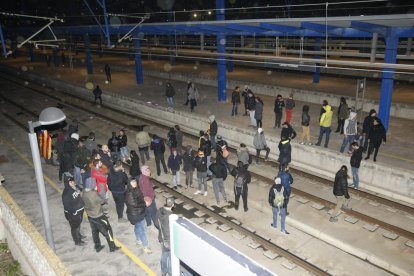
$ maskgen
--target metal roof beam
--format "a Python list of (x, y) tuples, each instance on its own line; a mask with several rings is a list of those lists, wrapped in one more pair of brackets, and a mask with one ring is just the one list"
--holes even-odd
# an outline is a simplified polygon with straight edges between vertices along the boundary
[(387, 34), (388, 28), (385, 26), (377, 24), (369, 23), (358, 21), (351, 21), (351, 28), (366, 32), (373, 33), (377, 33), (385, 37)]
[(336, 35), (341, 36), (343, 32), (343, 28), (331, 26), (329, 25), (318, 24), (309, 22), (302, 22), (301, 25), (302, 28), (318, 32), (322, 33), (326, 33), (326, 32), (331, 35)]
[(266, 32), (269, 30), (262, 28), (253, 26), (238, 24), (234, 24), (234, 23), (232, 24), (227, 24), (226, 27), (227, 28), (238, 30), (245, 32), (248, 32), (257, 34), (261, 34)]

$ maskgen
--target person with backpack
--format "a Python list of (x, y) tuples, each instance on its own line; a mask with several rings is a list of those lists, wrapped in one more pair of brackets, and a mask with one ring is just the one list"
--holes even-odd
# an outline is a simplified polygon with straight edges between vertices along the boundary
[(289, 196), (287, 191), (281, 183), (281, 177), (276, 177), (272, 186), (269, 191), (268, 202), (272, 208), (273, 216), (273, 222), (270, 227), (277, 229), (277, 223), (278, 213), (280, 213), (281, 221), (281, 232), (286, 235), (291, 234), (286, 230), (285, 223), (287, 212), (287, 208), (288, 200)]
[[(207, 159), (204, 154), (204, 152), (200, 149), (195, 159), (194, 164), (195, 167), (197, 171), (198, 186), (198, 190), (193, 194), (197, 195), (203, 193), (205, 197), (206, 195), (207, 197)], [(202, 188), (204, 185), (204, 193), (202, 192)]]
[(213, 178), (212, 183), (216, 201), (218, 206), (220, 205), (220, 200), (219, 193), (221, 193), (226, 204), (227, 202), (227, 196), (224, 187), (224, 182), (227, 177), (227, 169), (223, 162), (220, 162), (216, 160), (214, 163), (209, 166), (209, 170), (213, 173)]
[(242, 196), (243, 202), (244, 211), (247, 212), (248, 210), (247, 198), (248, 194), (248, 185), (251, 181), (251, 176), (247, 169), (247, 167), (240, 161), (238, 161), (237, 167), (233, 168), (232, 172), (231, 170), (231, 175), (235, 178), (234, 181), (235, 204), (235, 210), (238, 210), (240, 196)]

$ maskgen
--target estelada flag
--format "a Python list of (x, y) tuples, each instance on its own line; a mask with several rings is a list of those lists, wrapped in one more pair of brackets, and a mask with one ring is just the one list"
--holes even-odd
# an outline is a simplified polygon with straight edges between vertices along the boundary
[(41, 130), (38, 134), (39, 143), (40, 151), (41, 156), (45, 158), (47, 160), (51, 158), (52, 152), (52, 140), (47, 130)]

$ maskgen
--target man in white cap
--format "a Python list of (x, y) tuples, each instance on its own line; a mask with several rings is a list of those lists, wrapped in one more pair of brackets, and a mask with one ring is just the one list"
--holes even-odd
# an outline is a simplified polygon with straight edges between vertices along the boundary
[(266, 140), (264, 135), (263, 128), (258, 128), (253, 140), (253, 145), (255, 146), (256, 150), (256, 164), (259, 164), (259, 158), (261, 150), (265, 150), (266, 151), (265, 162), (266, 160), (267, 162), (270, 151), (270, 149), (271, 148), (267, 147)]

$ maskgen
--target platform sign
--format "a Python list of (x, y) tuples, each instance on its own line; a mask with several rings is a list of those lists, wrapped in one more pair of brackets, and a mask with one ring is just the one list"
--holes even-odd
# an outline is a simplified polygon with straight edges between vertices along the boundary
[(354, 106), (355, 111), (358, 115), (357, 116), (357, 121), (361, 122), (361, 121), (363, 117), (363, 109), (365, 93), (366, 82), (366, 78), (362, 79), (358, 79), (357, 82), (356, 94), (355, 101), (355, 108)]
[(180, 275), (180, 260), (197, 273), (204, 276), (231, 275), (256, 275), (265, 276), (276, 275), (235, 249), (189, 220), (175, 215), (170, 215), (169, 219), (170, 221), (171, 257), (172, 276), (176, 276)]

